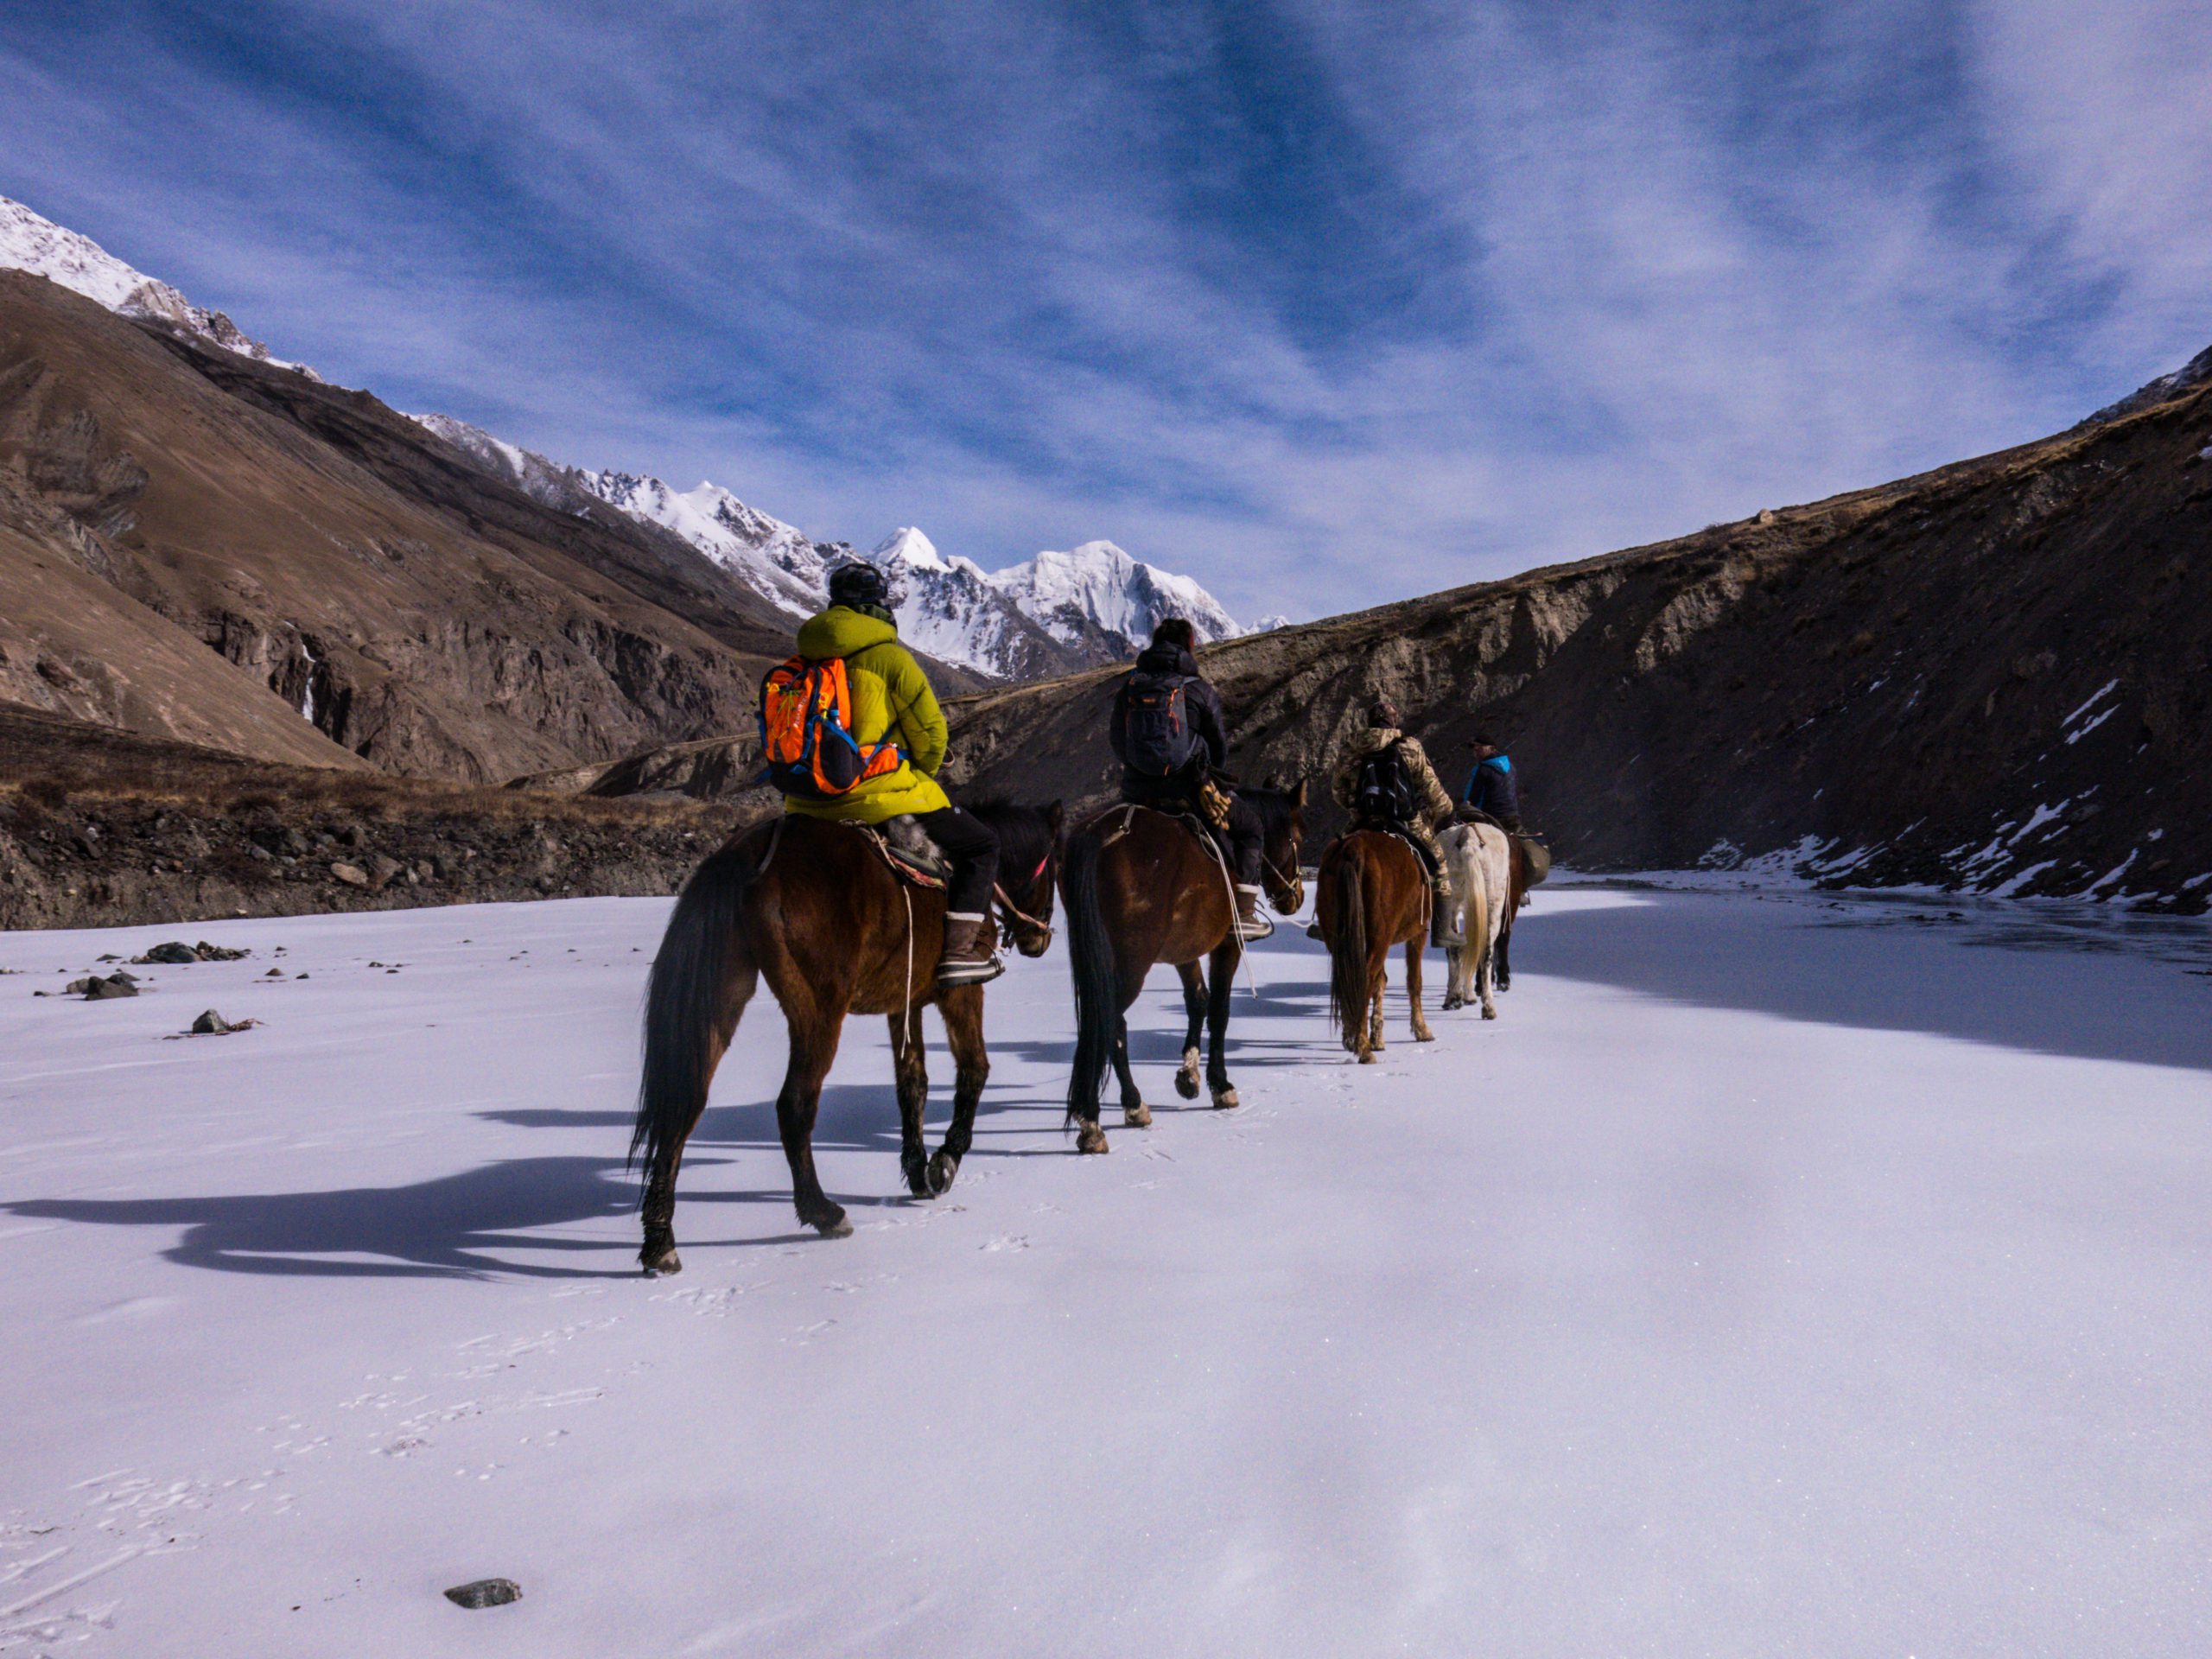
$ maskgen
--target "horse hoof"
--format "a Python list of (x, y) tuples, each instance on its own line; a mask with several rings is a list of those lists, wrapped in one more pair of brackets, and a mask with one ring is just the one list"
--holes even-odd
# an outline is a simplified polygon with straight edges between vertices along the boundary
[(1085, 1120), (1079, 1127), (1077, 1138), (1077, 1149), (1079, 1154), (1104, 1154), (1109, 1150), (1108, 1141), (1102, 1128), (1095, 1120)]
[(934, 1163), (926, 1164), (919, 1157), (902, 1162), (902, 1167), (912, 1196), (924, 1198), (932, 1197), (944, 1189), (936, 1181)]
[(1135, 1105), (1124, 1108), (1124, 1122), (1126, 1127), (1135, 1128), (1150, 1128), (1153, 1119), (1149, 1106), (1141, 1102)]
[(1486, 1006), (1483, 1008), (1481, 1017), (1486, 1020), (1494, 1020), (1498, 1017), (1496, 1008), (1491, 1006)]
[(1446, 1012), (1455, 1011), (1465, 1006), (1465, 999), (1453, 995), (1446, 995), (1442, 1003), (1442, 1009)]
[(1414, 1033), (1414, 1040), (1419, 1043), (1425, 1043), (1435, 1041), (1434, 1033), (1430, 1030), (1424, 1030)]
[(1376, 1063), (1376, 1057), (1373, 1052), (1359, 1053), (1357, 1058), (1359, 1065), (1370, 1065)]
[(648, 1242), (640, 1253), (640, 1264), (646, 1277), (672, 1276), (681, 1272), (683, 1265), (672, 1239), (664, 1243)]
[(1215, 1091), (1212, 1099), (1212, 1105), (1217, 1109), (1236, 1109), (1241, 1103), (1237, 1092), (1233, 1086)]
[(840, 1238), (851, 1236), (854, 1230), (853, 1226), (842, 1208), (834, 1208), (820, 1217), (802, 1218), (824, 1238)]
[(928, 1166), (926, 1197), (937, 1197), (949, 1190), (956, 1179), (959, 1160), (942, 1150), (931, 1159)]
[(1196, 1098), (1199, 1092), (1199, 1081), (1195, 1071), (1179, 1070), (1174, 1076), (1174, 1086), (1179, 1096), (1185, 1100)]

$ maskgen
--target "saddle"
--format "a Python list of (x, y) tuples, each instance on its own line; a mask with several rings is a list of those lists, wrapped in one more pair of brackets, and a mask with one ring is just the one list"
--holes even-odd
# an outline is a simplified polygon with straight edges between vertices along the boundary
[(950, 874), (950, 862), (911, 815), (899, 815), (874, 826), (846, 820), (848, 827), (862, 834), (896, 877), (910, 885), (926, 890), (944, 890)]
[[(1141, 804), (1124, 802), (1098, 815), (1086, 828), (1101, 832), (1103, 845), (1109, 845), (1131, 832), (1136, 813), (1143, 812), (1160, 817), (1177, 824), (1198, 839), (1202, 847), (1215, 849), (1217, 855), (1225, 860), (1229, 855), (1224, 836), (1217, 833), (1189, 804)], [(1179, 804), (1183, 810), (1170, 810)]]

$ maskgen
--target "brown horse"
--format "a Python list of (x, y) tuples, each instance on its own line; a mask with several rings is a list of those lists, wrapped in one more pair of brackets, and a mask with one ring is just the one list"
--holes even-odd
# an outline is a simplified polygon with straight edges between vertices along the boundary
[[(1126, 1014), (1155, 963), (1179, 967), (1189, 1024), (1175, 1088), (1186, 1100), (1198, 1094), (1200, 1027), (1210, 1033), (1205, 1076), (1216, 1108), (1233, 1108), (1240, 1103), (1226, 1071), (1224, 1049), (1233, 976), (1243, 947), (1235, 930), (1231, 875), (1213, 843), (1173, 817), (1145, 808), (1116, 807), (1070, 836), (1061, 886), (1066, 910), (1078, 1033), (1066, 1107), (1080, 1153), (1105, 1153), (1109, 1145), (1098, 1122), (1103, 1077), (1109, 1059), (1119, 1080), (1125, 1125), (1142, 1128), (1152, 1118), (1129, 1068)], [(1303, 782), (1293, 791), (1244, 791), (1265, 827), (1265, 887), (1276, 909), (1289, 915), (1303, 902), (1299, 868), (1306, 790)]]
[[(810, 1144), (822, 1088), (849, 1012), (886, 1014), (893, 1041), (903, 1171), (913, 1196), (931, 1198), (948, 1190), (971, 1143), (974, 1118), (988, 1073), (981, 984), (940, 989), (932, 974), (942, 944), (944, 894), (903, 882), (863, 834), (845, 824), (789, 815), (734, 836), (696, 870), (680, 894), (651, 971), (645, 1017), (645, 1058), (631, 1157), (645, 1169), (641, 1263), (650, 1274), (680, 1271), (672, 1227), (677, 1175), (685, 1143), (702, 1114), (712, 1077), (763, 972), (787, 1020), (791, 1058), (776, 1106), (799, 1221), (833, 1238), (852, 1232), (844, 1211), (822, 1190)], [(999, 908), (1024, 956), (1047, 949), (1062, 811), (990, 803), (970, 808), (1001, 839)], [(940, 1151), (928, 1158), (922, 1134), (927, 1090), (921, 1010), (938, 1006), (956, 1066), (953, 1118)]]
[(1381, 830), (1356, 830), (1338, 838), (1325, 851), (1317, 876), (1319, 926), (1331, 956), (1330, 1008), (1345, 1048), (1365, 1065), (1384, 1046), (1382, 1001), (1389, 946), (1404, 943), (1412, 1033), (1416, 1042), (1434, 1039), (1421, 1009), (1421, 956), (1431, 921), (1430, 888), (1421, 860), (1402, 838)]

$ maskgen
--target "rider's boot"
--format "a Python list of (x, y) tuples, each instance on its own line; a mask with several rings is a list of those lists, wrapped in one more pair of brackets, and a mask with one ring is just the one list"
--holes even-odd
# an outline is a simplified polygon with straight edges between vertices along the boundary
[(1260, 912), (1261, 890), (1258, 887), (1237, 884), (1235, 889), (1237, 903), (1236, 925), (1241, 938), (1247, 944), (1270, 938), (1274, 931), (1273, 924)]
[(987, 915), (948, 912), (944, 922), (943, 951), (936, 970), (936, 982), (942, 986), (980, 984), (995, 978), (1004, 971), (1004, 964), (995, 951), (996, 932)]
[(1439, 884), (1434, 893), (1433, 912), (1431, 944), (1435, 948), (1446, 948), (1461, 942), (1458, 907), (1449, 890)]

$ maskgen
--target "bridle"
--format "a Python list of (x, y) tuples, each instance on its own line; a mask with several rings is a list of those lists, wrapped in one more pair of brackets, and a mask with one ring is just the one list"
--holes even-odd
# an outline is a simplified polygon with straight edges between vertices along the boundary
[[(994, 895), (1002, 912), (1001, 921), (1009, 937), (1019, 931), (1016, 925), (1044, 936), (1045, 949), (1049, 949), (1053, 933), (1052, 925), (1026, 913), (1010, 897), (1003, 884), (995, 884)], [(1033, 891), (1052, 863), (1058, 849), (1057, 843), (1049, 847), (1032, 872), (1025, 886)]]
[(1304, 898), (1302, 870), (1294, 859), (1291, 872), (1287, 878), (1263, 850), (1260, 857), (1263, 867), (1275, 880), (1279, 886), (1292, 895), (1285, 914), (1294, 913), (1302, 908)]

